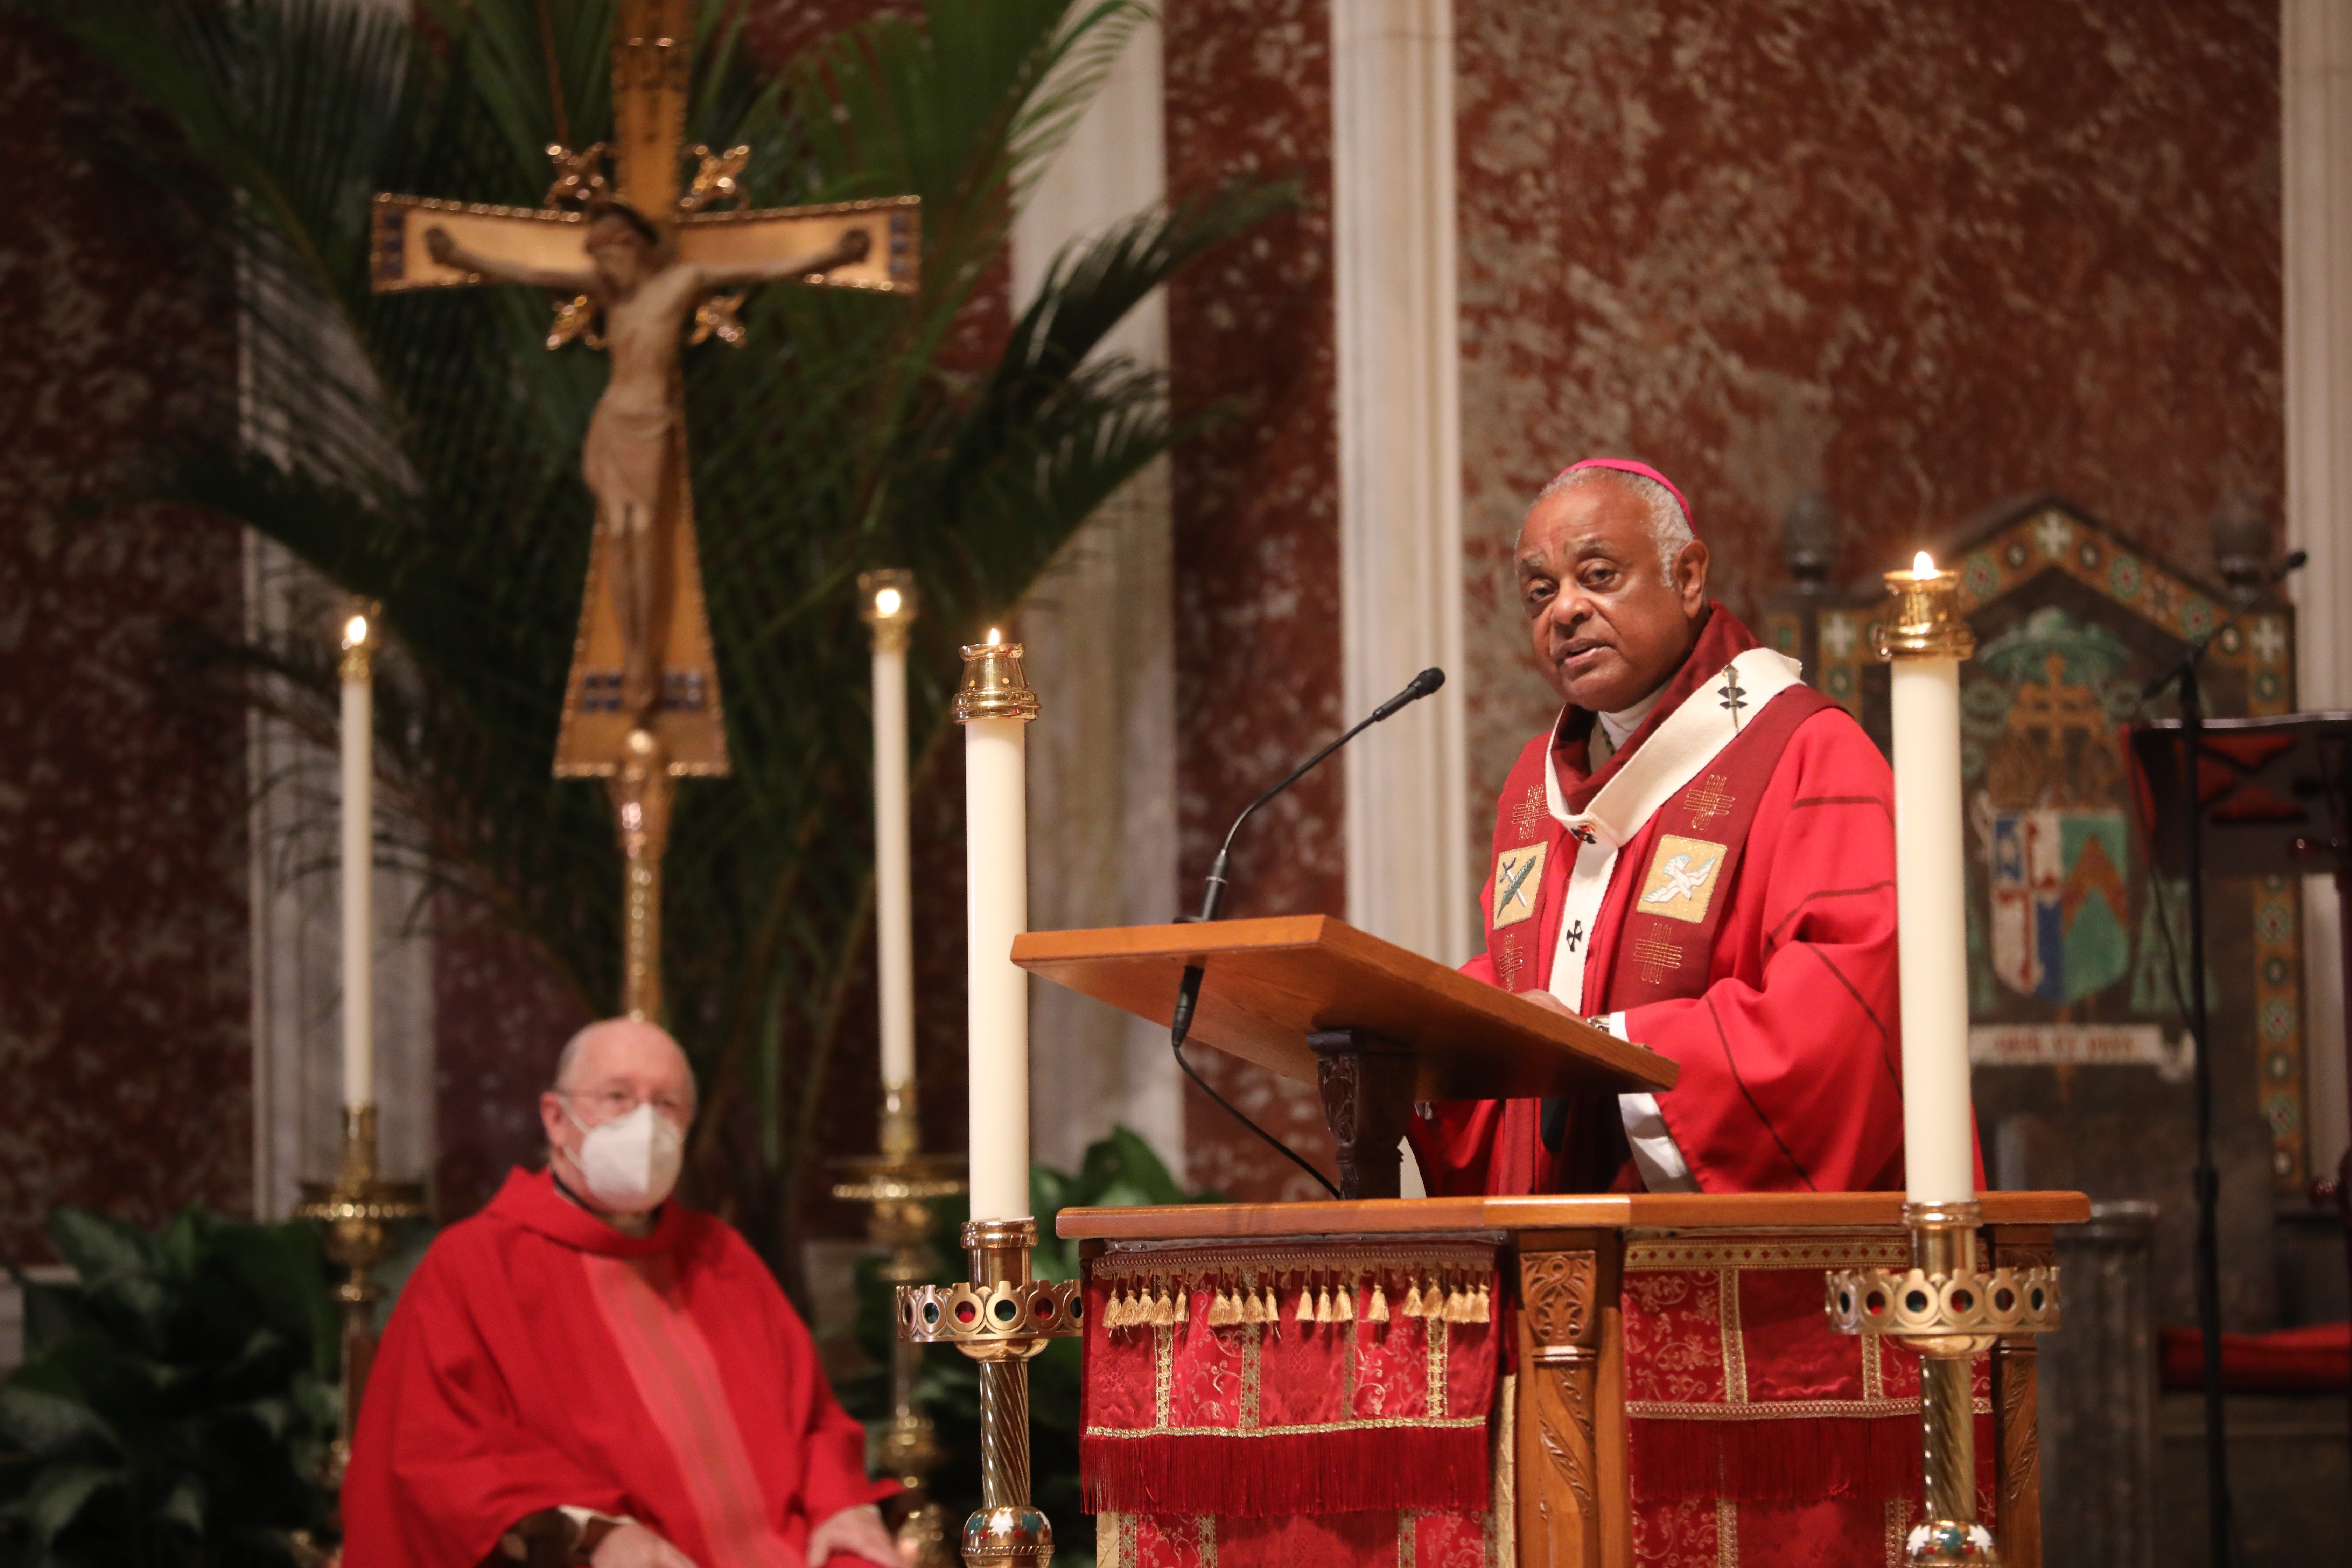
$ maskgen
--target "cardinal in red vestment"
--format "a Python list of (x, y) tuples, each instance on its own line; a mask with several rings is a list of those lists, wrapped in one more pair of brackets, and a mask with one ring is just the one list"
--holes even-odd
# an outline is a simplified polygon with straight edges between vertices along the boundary
[(368, 1382), (342, 1496), (348, 1568), (472, 1568), (486, 1563), (592, 1563), (598, 1568), (793, 1568), (856, 1560), (902, 1568), (875, 1503), (896, 1487), (867, 1479), (863, 1427), (838, 1407), (821, 1373), (811, 1336), (752, 1249), (725, 1223), (669, 1200), (696, 1096), (684, 1054), (651, 1024), (617, 1020), (592, 1026), (568, 1044), (541, 1109), (551, 1154), (547, 1170), (513, 1173), (488, 1209), (439, 1236), (404, 1288)]
[(1469, 973), (1606, 1026), (1676, 1061), (1681, 1076), (1673, 1091), (1601, 1101), (1444, 1104), (1412, 1130), (1430, 1192), (1883, 1190), (1903, 1185), (1891, 772), (1862, 729), (1706, 593), (1708, 549), (1693, 536), (1680, 492), (1642, 465), (1602, 460), (1572, 467), (1545, 489), (1527, 517), (1516, 552), (1518, 584), (1539, 666), (1565, 705), (1559, 721), (1525, 747), (1498, 800), (1492, 874), (1481, 899), (1487, 942)]
[[(1663, 1094), (1426, 1106), (1409, 1130), (1430, 1193), (1885, 1191), (1904, 1186), (1892, 775), (1860, 726), (1707, 594), (1708, 555), (1679, 489), (1646, 465), (1605, 458), (1567, 468), (1536, 499), (1517, 542), (1517, 577), (1535, 655), (1563, 710), (1521, 753), (1498, 798), (1490, 877), (1481, 895), (1486, 947), (1467, 971), (1672, 1058), (1681, 1072)], [(1661, 1563), (1886, 1561), (1916, 1502), (1915, 1373), (1908, 1361), (1828, 1331), (1821, 1308), (1821, 1263), (1777, 1266), (1759, 1249), (1755, 1267), (1627, 1268), (1628, 1405), (1637, 1555)], [(1719, 1373), (1649, 1382), (1669, 1362), (1708, 1366), (1721, 1354)]]

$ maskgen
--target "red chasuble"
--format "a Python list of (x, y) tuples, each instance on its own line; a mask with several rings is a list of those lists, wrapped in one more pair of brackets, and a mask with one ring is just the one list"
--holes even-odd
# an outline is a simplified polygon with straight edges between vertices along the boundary
[(507, 1529), (535, 1511), (569, 1505), (634, 1519), (664, 1536), (702, 1568), (803, 1568), (803, 1547), (814, 1522), (897, 1489), (866, 1478), (864, 1428), (838, 1407), (824, 1380), (810, 1334), (749, 1246), (723, 1221), (668, 1203), (650, 1236), (628, 1238), (562, 1197), (545, 1172), (514, 1171), (488, 1209), (440, 1236), (404, 1289), (369, 1380), (342, 1498), (348, 1568), (476, 1568)]
[[(1587, 767), (1593, 715), (1573, 708), (1524, 749), (1498, 799), (1494, 869), (1482, 898), (1487, 948), (1465, 971), (1510, 990), (1563, 990), (1555, 965), (1580, 963), (1582, 981), (1562, 998), (1589, 1016), (1622, 1012), (1625, 1036), (1678, 1062), (1678, 1086), (1656, 1098), (1665, 1123), (1701, 1191), (1881, 1190), (1903, 1184), (1891, 772), (1853, 719), (1808, 689), (1721, 605), (1714, 605), (1695, 649), (1643, 725), (1597, 771)], [(1613, 1098), (1568, 1105), (1557, 1150), (1544, 1142), (1538, 1101), (1456, 1102), (1412, 1125), (1414, 1146), (1433, 1194), (1640, 1189)], [(1626, 792), (1609, 788), (1662, 746), (1678, 746), (1684, 763), (1649, 785), (1659, 804), (1626, 821)], [(1719, 724), (1694, 736), (1685, 708)]]
[[(1596, 770), (1587, 751), (1595, 716), (1573, 708), (1523, 751), (1498, 800), (1493, 872), (1483, 896), (1487, 950), (1466, 971), (1513, 991), (1547, 990), (1587, 1016), (1619, 1014), (1624, 1036), (1676, 1060), (1681, 1079), (1655, 1102), (1697, 1188), (1709, 1192), (1885, 1190), (1903, 1185), (1892, 778), (1884, 758), (1848, 715), (1798, 682), (1796, 671), (1717, 604), (1688, 658), (1643, 723)], [(1820, 1284), (1825, 1268), (1901, 1260), (1901, 1238), (1690, 1234), (1667, 1243), (1631, 1243), (1624, 1263), (1628, 1443), (1635, 1556), (1662, 1564), (1896, 1563), (1918, 1509), (1916, 1361), (1827, 1328)], [(1410, 1129), (1430, 1189), (1438, 1194), (1641, 1190), (1615, 1097), (1592, 1097), (1546, 1119), (1536, 1100), (1445, 1103)], [(1981, 1390), (1978, 1452), (1988, 1481), (1992, 1444)]]

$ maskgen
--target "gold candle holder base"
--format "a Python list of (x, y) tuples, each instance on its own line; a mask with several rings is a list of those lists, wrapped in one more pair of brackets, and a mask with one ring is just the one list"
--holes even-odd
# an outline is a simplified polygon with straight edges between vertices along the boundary
[(331, 1489), (339, 1489), (349, 1462), (351, 1440), (374, 1352), (373, 1310), (383, 1294), (371, 1272), (391, 1252), (390, 1228), (399, 1223), (427, 1216), (430, 1212), (422, 1183), (383, 1181), (377, 1176), (376, 1110), (373, 1106), (344, 1110), (340, 1173), (332, 1182), (302, 1182), (303, 1199), (293, 1216), (321, 1225), (327, 1258), (349, 1273), (333, 1289), (341, 1312), (342, 1409), (337, 1436), (325, 1461), (322, 1479)]
[(1026, 1219), (968, 1221), (961, 1237), (970, 1255), (971, 1279), (958, 1285), (901, 1287), (898, 1296), (900, 1340), (909, 1343), (949, 1342), (980, 1363), (983, 1504), (964, 1524), (961, 1545), (967, 1568), (1048, 1568), (1054, 1552), (1050, 1521), (1032, 1504), (1027, 1362), (1044, 1350), (1048, 1339), (1077, 1335), (1084, 1317), (1081, 1283), (1038, 1281), (1030, 1278), (1036, 1223)]
[(2002, 1335), (2052, 1331), (2059, 1327), (2058, 1271), (2053, 1268), (1979, 1269), (1977, 1253), (1981, 1206), (1972, 1202), (1939, 1205), (1906, 1204), (1903, 1215), (1911, 1239), (1912, 1266), (1906, 1272), (1880, 1268), (1829, 1272), (1827, 1312), (1837, 1332), (1882, 1334), (1921, 1356), (1921, 1405), (1924, 1497), (1927, 1521), (1909, 1532), (1904, 1559), (1906, 1568), (1996, 1568), (2002, 1561), (1992, 1536), (1977, 1520), (1975, 1433), (1969, 1363)]
[[(840, 1180), (831, 1189), (835, 1198), (869, 1204), (868, 1238), (886, 1254), (879, 1276), (898, 1291), (923, 1283), (932, 1271), (928, 1201), (963, 1193), (963, 1155), (926, 1155), (917, 1151), (911, 1097), (895, 1089), (886, 1098), (881, 1155), (845, 1158), (833, 1163)], [(902, 1338), (892, 1346), (893, 1415), (874, 1445), (873, 1461), (900, 1484), (912, 1502), (895, 1532), (901, 1550), (915, 1568), (950, 1568), (945, 1511), (928, 1496), (928, 1479), (945, 1457), (932, 1422), (915, 1404), (914, 1390), (919, 1369), (920, 1346)]]

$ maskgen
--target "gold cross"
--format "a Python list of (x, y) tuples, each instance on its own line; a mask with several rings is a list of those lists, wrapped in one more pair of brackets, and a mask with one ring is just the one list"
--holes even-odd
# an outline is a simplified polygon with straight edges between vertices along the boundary
[[(913, 291), (919, 268), (918, 199), (910, 197), (797, 208), (714, 211), (737, 199), (747, 147), (717, 153), (684, 143), (695, 0), (622, 0), (612, 53), (615, 140), (578, 151), (551, 147), (554, 176), (544, 207), (530, 209), (383, 194), (374, 200), (372, 279), (378, 293), (508, 281), (551, 288), (556, 295), (551, 349), (579, 337), (593, 347), (614, 346), (614, 384), (637, 368), (659, 374), (658, 354), (629, 356), (615, 327), (619, 312), (641, 300), (656, 310), (654, 281), (671, 274), (722, 282), (676, 301), (681, 333), (740, 343), (742, 285), (774, 279), (893, 292)], [(603, 494), (554, 764), (558, 776), (615, 776), (630, 754), (629, 731), (649, 727), (671, 774), (724, 774), (729, 769), (722, 710), (703, 602), (686, 466), (681, 382), (670, 376), (668, 428), (640, 414), (634, 432), (617, 419), (592, 421), (590, 438), (668, 444), (643, 526), (632, 532), (609, 515)], [(652, 265), (645, 283), (622, 300), (599, 300), (590, 207), (616, 200), (652, 231)], [(859, 257), (816, 270), (778, 270), (851, 250)], [(659, 405), (663, 388), (650, 384), (636, 402)], [(683, 166), (689, 153), (699, 165), (689, 180)]]
[(378, 293), (504, 281), (548, 289), (555, 298), (550, 349), (576, 339), (611, 353), (613, 371), (588, 429), (583, 472), (597, 505), (596, 527), (553, 764), (556, 776), (606, 778), (625, 862), (624, 1006), (634, 1016), (659, 1016), (659, 876), (675, 777), (730, 772), (724, 722), (699, 572), (688, 472), (681, 353), (686, 342), (741, 342), (737, 310), (749, 286), (773, 280), (911, 293), (919, 284), (918, 200), (912, 197), (772, 210), (713, 210), (738, 200), (747, 146), (717, 153), (684, 144), (696, 0), (620, 0), (612, 52), (614, 141), (579, 150), (551, 146), (553, 179), (541, 209), (499, 206), (388, 194), (374, 198), (371, 282)]

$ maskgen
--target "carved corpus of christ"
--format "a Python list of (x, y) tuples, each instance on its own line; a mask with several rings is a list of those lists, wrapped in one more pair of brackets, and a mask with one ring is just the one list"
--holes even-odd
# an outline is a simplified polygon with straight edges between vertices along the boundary
[(550, 349), (578, 340), (611, 353), (611, 374), (584, 437), (582, 470), (596, 505), (596, 527), (554, 766), (557, 775), (611, 777), (644, 770), (650, 736), (658, 771), (671, 775), (728, 773), (727, 744), (697, 558), (683, 411), (681, 349), (712, 336), (740, 345), (745, 334), (735, 314), (748, 288), (774, 280), (905, 293), (917, 288), (919, 204), (912, 197), (795, 208), (730, 211), (749, 151), (688, 148), (683, 133), (692, 25), (691, 0), (623, 0), (614, 47), (614, 141), (577, 151), (551, 146), (553, 178), (543, 208), (506, 207), (392, 195), (376, 197), (372, 262), (377, 292), (503, 282), (549, 290), (555, 306)]
[(725, 730), (698, 563), (684, 426), (681, 347), (712, 336), (740, 345), (742, 289), (769, 280), (911, 293), (919, 270), (918, 201), (911, 197), (787, 209), (713, 211), (737, 200), (747, 147), (717, 153), (684, 143), (695, 0), (620, 0), (613, 48), (614, 138), (586, 148), (550, 147), (553, 178), (541, 208), (504, 207), (383, 194), (375, 199), (372, 240), (373, 287), (380, 292), (500, 282), (549, 289), (556, 304), (550, 349), (577, 339), (611, 352), (612, 374), (585, 435), (583, 468), (598, 514), (553, 769), (558, 776), (606, 779), (625, 862), (623, 1006), (634, 1017), (660, 1016), (659, 876), (675, 777), (729, 772)]
[(604, 323), (603, 341), (611, 356), (610, 377), (588, 426), (583, 454), (583, 475), (596, 501), (598, 528), (607, 544), (612, 595), (620, 630), (619, 712), (634, 727), (652, 727), (663, 699), (663, 661), (673, 592), (670, 569), (681, 501), (684, 416), (680, 353), (689, 322), (711, 296), (768, 281), (817, 277), (864, 259), (873, 247), (868, 233), (854, 227), (822, 251), (720, 267), (675, 258), (650, 223), (622, 203), (604, 199), (589, 205), (583, 247), (590, 265), (584, 271), (542, 267), (478, 254), (459, 243), (439, 224), (424, 231), (432, 260), (488, 280), (541, 288), (569, 300), (585, 299)]

